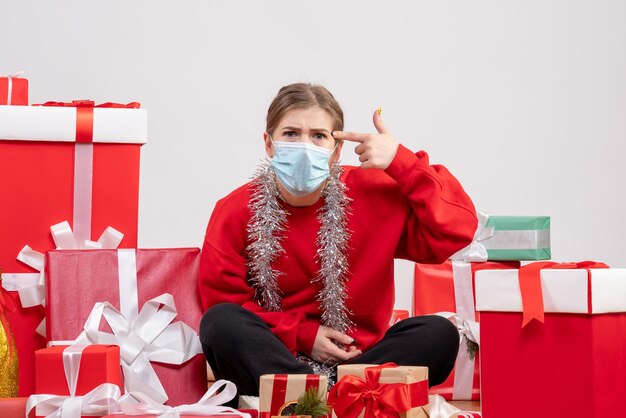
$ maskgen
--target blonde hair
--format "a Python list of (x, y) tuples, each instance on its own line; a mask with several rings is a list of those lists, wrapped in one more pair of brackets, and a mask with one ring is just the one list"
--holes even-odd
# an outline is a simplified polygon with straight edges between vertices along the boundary
[(266, 132), (271, 134), (285, 114), (292, 109), (305, 109), (314, 106), (318, 106), (329, 114), (333, 120), (333, 130), (343, 130), (344, 122), (343, 112), (340, 106), (334, 97), (324, 86), (307, 83), (294, 83), (281, 88), (269, 107), (266, 119)]

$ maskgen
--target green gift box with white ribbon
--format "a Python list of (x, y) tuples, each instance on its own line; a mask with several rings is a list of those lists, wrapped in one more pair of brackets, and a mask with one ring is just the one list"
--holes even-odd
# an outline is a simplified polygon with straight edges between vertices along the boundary
[(474, 239), (470, 245), (453, 255), (450, 259), (472, 262), (495, 261), (533, 260), (547, 260), (551, 259), (550, 234), (550, 216), (491, 216), (483, 212), (477, 212), (479, 223)]

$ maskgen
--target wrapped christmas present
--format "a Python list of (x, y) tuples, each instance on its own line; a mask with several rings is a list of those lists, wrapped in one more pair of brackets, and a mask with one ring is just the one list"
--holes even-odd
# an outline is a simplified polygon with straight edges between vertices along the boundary
[(0, 74), (0, 105), (28, 105), (28, 80), (22, 76), (23, 72), (19, 72), (11, 75), (4, 75)]
[[(612, 269), (601, 263), (590, 262), (568, 263), (539, 262), (526, 265), (518, 270), (485, 270), (476, 273), (476, 307), (481, 317), (481, 349), (482, 411), (485, 416), (519, 418), (531, 416), (540, 418), (573, 416), (591, 418), (613, 416), (621, 409), (623, 396), (626, 392), (626, 342), (626, 269)], [(532, 398), (529, 403), (528, 388), (532, 388)]]
[(203, 396), (207, 388), (206, 365), (197, 333), (203, 312), (197, 290), (197, 275), (200, 252), (199, 248), (177, 248), (173, 249), (131, 249), (83, 251), (79, 250), (49, 251), (46, 256), (47, 320), (47, 333), (53, 341), (75, 341), (83, 344), (96, 343), (116, 344), (120, 346), (125, 385), (128, 391), (139, 391), (162, 403), (174, 406), (193, 403)]
[(117, 410), (117, 403), (123, 386), (119, 364), (120, 360), (120, 351), (118, 346), (94, 345), (90, 346), (56, 346), (37, 351), (35, 356), (36, 364), (36, 394), (29, 397), (27, 401), (26, 410), (27, 415), (34, 409), (38, 418), (55, 414), (64, 418), (79, 418), (87, 415), (94, 416), (101, 416)]
[(397, 366), (391, 362), (381, 365), (367, 365), (361, 364), (339, 365), (337, 371), (337, 382), (329, 393), (328, 402), (333, 411), (333, 417), (342, 418), (390, 418), (394, 417), (407, 418), (427, 418), (428, 394), (428, 371), (427, 367)]
[[(37, 333), (38, 328), (42, 335), (46, 326), (40, 327), (45, 311), (42, 305), (46, 294), (43, 289), (44, 251), (59, 247), (72, 248), (95, 248), (136, 247), (139, 188), (139, 169), (140, 149), (147, 139), (147, 113), (136, 103), (122, 105), (106, 103), (100, 106), (86, 100), (67, 104), (54, 103), (50, 106), (0, 106), (0, 155), (4, 156), (0, 169), (0, 195), (12, 204), (0, 205), (0, 264), (5, 272), (3, 286), (12, 293), (19, 307), (8, 315), (14, 334), (20, 362), (19, 379), (20, 396), (30, 395), (34, 389), (34, 351), (45, 346), (46, 339)], [(61, 231), (56, 237), (49, 233), (51, 226), (74, 230), (71, 236)]]
[(491, 216), (483, 212), (477, 212), (479, 223), (473, 242), (467, 247), (454, 254), (450, 259), (472, 262), (519, 260), (547, 260), (551, 258), (550, 235), (550, 217), (546, 216)]
[(301, 396), (311, 389), (316, 389), (315, 393), (318, 399), (325, 401), (327, 396), (327, 391), (328, 381), (326, 376), (311, 374), (268, 374), (260, 376), (259, 399), (259, 414), (260, 418), (267, 418), (282, 415), (285, 410), (291, 410)]

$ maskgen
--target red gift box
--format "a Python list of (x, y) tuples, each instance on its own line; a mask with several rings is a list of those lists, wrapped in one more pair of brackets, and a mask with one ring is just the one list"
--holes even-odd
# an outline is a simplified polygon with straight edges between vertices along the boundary
[[(120, 366), (120, 351), (118, 346), (112, 345), (91, 345), (84, 348), (82, 354), (76, 387), (76, 396), (84, 395), (102, 383), (113, 383), (123, 390), (123, 384)], [(35, 382), (35, 389), (37, 394), (52, 394), (68, 396), (69, 392), (63, 361), (63, 353), (67, 346), (53, 346), (48, 348), (37, 350), (35, 354), (36, 377)]]
[[(455, 313), (460, 321), (479, 321), (479, 316), (475, 310), (473, 281), (476, 271), (488, 269), (510, 269), (519, 267), (519, 261), (505, 262), (492, 262), (470, 263), (459, 261), (447, 261), (441, 265), (423, 264), (416, 264), (414, 280), (414, 316), (427, 315), (439, 313)], [(432, 388), (430, 393), (440, 395), (449, 400), (480, 400), (480, 374), (479, 370), (480, 354), (476, 351), (476, 357), (471, 361), (464, 339), (461, 346), (457, 358), (457, 365), (445, 382)]]
[(28, 81), (26, 78), (22, 78), (19, 73), (18, 74), (9, 76), (0, 76), (0, 105), (28, 105)]
[[(136, 247), (137, 231), (140, 145), (146, 141), (147, 119), (145, 109), (52, 107), (44, 106), (0, 106), (0, 154), (4, 157), (0, 169), (0, 196), (11, 204), (0, 205), (0, 264), (5, 272), (3, 284), (8, 290), (12, 278), (17, 286), (24, 280), (23, 275), (35, 275), (28, 279), (37, 282), (36, 270), (18, 261), (15, 256), (27, 245), (40, 252), (57, 248), (49, 231), (50, 226), (66, 220), (71, 222), (77, 235), (85, 238), (98, 237), (109, 225), (124, 233), (121, 247)], [(34, 389), (34, 351), (45, 346), (45, 339), (34, 332), (44, 317), (43, 306), (24, 307), (19, 304), (17, 311), (9, 314), (9, 321), (13, 330), (20, 360), (19, 379), (20, 396), (31, 395)], [(75, 142), (79, 139), (86, 140), (90, 131), (93, 144)], [(18, 301), (18, 294), (13, 292), (14, 299)], [(82, 181), (91, 178), (91, 183)], [(82, 117), (91, 114), (92, 118)], [(86, 213), (80, 211), (90, 208)]]
[[(66, 352), (67, 346), (56, 346), (36, 351), (35, 356), (36, 377), (35, 382), (35, 398), (41, 395), (72, 396), (83, 396), (106, 382), (115, 385), (119, 390), (117, 394), (118, 398), (123, 384), (120, 367), (120, 350), (118, 346), (112, 345), (92, 345), (74, 349), (72, 354)], [(78, 359), (74, 364), (80, 367), (65, 369), (68, 354)], [(75, 382), (75, 387), (69, 388), (70, 382)], [(68, 374), (75, 373), (73, 377)]]
[[(196, 248), (180, 248), (176, 249), (101, 250), (84, 251), (76, 250), (49, 251), (46, 256), (47, 318), (47, 334), (52, 341), (74, 340), (78, 337), (97, 302), (108, 302), (123, 314), (131, 325), (134, 317), (148, 305), (163, 306), (161, 297), (156, 303), (148, 302), (166, 293), (170, 294), (175, 302), (176, 318), (197, 332), (203, 311), (197, 290), (197, 278), (200, 250)], [(160, 358), (151, 364), (167, 395), (169, 405), (187, 404), (196, 402), (207, 390), (206, 364), (203, 354), (197, 354), (181, 365), (167, 364)], [(188, 340), (175, 336), (173, 342), (187, 347), (191, 342), (192, 337)], [(128, 359), (122, 346), (122, 357), (130, 365), (136, 357)], [(128, 387), (132, 376), (125, 376), (127, 390), (139, 390)], [(109, 327), (104, 322), (99, 329), (109, 332)], [(200, 347), (198, 337), (194, 334), (195, 346)], [(147, 393), (154, 399), (158, 399), (157, 394)], [(131, 334), (126, 341), (133, 343)]]
[(534, 281), (543, 302), (544, 322), (533, 320), (523, 327), (523, 309), (534, 304), (519, 290), (525, 286), (520, 282), (521, 270), (480, 271), (476, 276), (476, 303), (481, 316), (481, 373), (483, 393), (481, 405), (483, 416), (487, 418), (558, 417), (580, 417), (591, 418), (623, 415), (623, 397), (626, 392), (626, 306), (626, 269), (573, 269), (550, 268), (537, 271)]

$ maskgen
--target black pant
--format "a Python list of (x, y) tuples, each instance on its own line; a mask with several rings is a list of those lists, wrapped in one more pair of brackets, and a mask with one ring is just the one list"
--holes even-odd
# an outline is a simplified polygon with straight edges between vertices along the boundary
[[(236, 304), (224, 303), (210, 308), (203, 316), (200, 327), (200, 337), (204, 353), (217, 379), (227, 379), (236, 384), (240, 395), (259, 396), (259, 377), (264, 374), (302, 374), (313, 373), (309, 366), (299, 362), (279, 339), (274, 335), (266, 324), (259, 316)], [(452, 371), (459, 347), (459, 334), (455, 326), (445, 318), (437, 316), (419, 316), (401, 321), (392, 326), (380, 341), (360, 356), (346, 363), (375, 364), (393, 362), (399, 365), (427, 366), (429, 370), (429, 385), (433, 386), (442, 383)]]

